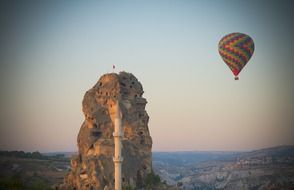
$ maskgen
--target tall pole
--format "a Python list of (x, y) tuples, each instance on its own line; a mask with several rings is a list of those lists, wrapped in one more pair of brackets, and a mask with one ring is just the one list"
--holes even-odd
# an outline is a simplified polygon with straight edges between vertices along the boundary
[(115, 183), (115, 190), (122, 190), (122, 173), (121, 166), (123, 159), (121, 152), (122, 145), (121, 141), (123, 137), (122, 128), (122, 116), (121, 111), (119, 106), (119, 102), (117, 99), (115, 110), (115, 126), (113, 135), (114, 137), (114, 144), (115, 148), (113, 161), (114, 163), (115, 173), (114, 171)]

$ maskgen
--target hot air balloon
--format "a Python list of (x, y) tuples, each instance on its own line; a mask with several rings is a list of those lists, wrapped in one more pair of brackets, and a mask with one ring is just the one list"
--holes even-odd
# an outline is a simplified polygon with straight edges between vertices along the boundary
[(252, 38), (245, 34), (239, 33), (232, 33), (223, 37), (220, 41), (218, 47), (219, 54), (220, 54), (224, 62), (226, 63), (233, 73), (235, 77), (235, 80), (239, 80), (238, 75), (247, 63), (253, 54), (254, 50), (254, 43), (252, 39)]

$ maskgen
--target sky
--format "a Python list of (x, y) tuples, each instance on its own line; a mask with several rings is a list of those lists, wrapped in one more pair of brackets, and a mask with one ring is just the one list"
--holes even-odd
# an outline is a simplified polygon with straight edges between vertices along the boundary
[[(294, 88), (292, 76), (294, 69), (293, 63), (294, 25), (294, 1), (216, 0), (191, 1), (187, 0), (135, 1), (54, 1), (1, 1), (0, 10), (0, 123), (0, 150), (16, 150), (50, 152), (57, 151), (77, 151), (76, 140), (79, 129), (84, 119), (81, 107), (84, 94), (97, 82), (101, 75), (112, 71), (112, 64), (116, 65), (116, 72), (123, 71), (133, 73), (142, 84), (145, 92), (143, 96), (148, 102), (146, 109), (150, 118), (149, 128), (153, 141), (153, 151), (208, 151), (212, 150), (233, 151), (249, 150), (294, 143)], [(235, 81), (232, 73), (222, 60), (218, 53), (218, 42), (225, 34), (239, 32), (247, 34), (253, 38), (255, 45), (255, 53), (239, 75), (240, 81)]]

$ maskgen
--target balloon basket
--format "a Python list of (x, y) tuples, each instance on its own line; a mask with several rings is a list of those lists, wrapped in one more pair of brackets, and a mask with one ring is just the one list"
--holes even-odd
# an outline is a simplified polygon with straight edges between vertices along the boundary
[(239, 80), (239, 77), (237, 76), (235, 76), (235, 80)]

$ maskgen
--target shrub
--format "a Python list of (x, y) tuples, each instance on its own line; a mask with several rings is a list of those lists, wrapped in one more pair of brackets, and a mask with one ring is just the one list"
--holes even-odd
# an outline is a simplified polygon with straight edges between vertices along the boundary
[(152, 170), (152, 172), (148, 174), (147, 175), (145, 179), (145, 184), (146, 188), (152, 188), (152, 187), (157, 185), (160, 184), (160, 180), (161, 181), (159, 176), (154, 174)]
[(0, 190), (22, 190), (24, 189), (24, 185), (20, 177), (21, 176), (16, 175), (15, 176), (4, 178), (3, 177), (0, 181)]
[(122, 190), (136, 190), (130, 186), (124, 186), (123, 185)]

